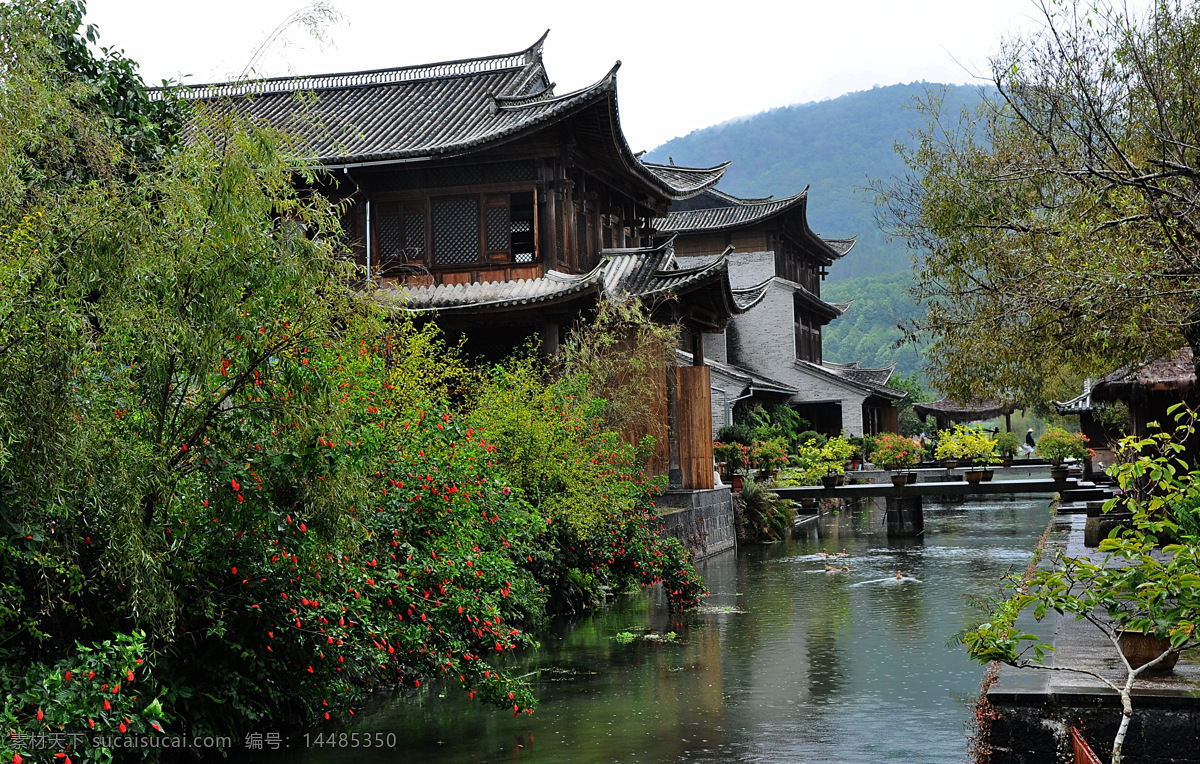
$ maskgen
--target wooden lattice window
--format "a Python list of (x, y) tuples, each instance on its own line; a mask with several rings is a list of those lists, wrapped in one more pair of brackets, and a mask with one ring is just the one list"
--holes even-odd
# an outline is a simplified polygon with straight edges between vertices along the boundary
[(474, 263), (480, 260), (480, 204), (477, 196), (433, 199), (433, 265), (454, 265)]

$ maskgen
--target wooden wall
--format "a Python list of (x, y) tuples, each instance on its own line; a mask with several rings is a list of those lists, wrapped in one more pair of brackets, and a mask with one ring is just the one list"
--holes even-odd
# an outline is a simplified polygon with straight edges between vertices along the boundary
[(680, 366), (678, 370), (678, 409), (680, 457), (683, 487), (690, 489), (710, 489), (714, 488), (713, 469), (710, 369), (706, 366)]

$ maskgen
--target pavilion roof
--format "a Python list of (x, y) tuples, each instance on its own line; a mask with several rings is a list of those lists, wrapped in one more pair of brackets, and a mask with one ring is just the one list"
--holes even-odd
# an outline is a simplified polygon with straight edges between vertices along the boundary
[(937, 401), (914, 404), (913, 410), (921, 418), (932, 415), (938, 420), (957, 422), (966, 422), (982, 420), (1010, 413), (1015, 409), (1015, 405), (994, 399), (974, 399), (964, 402), (953, 401), (944, 398)]
[(541, 59), (545, 35), (527, 49), (513, 53), (405, 67), (320, 75), (281, 77), (192, 86), (179, 92), (186, 99), (236, 111), (256, 120), (288, 131), (304, 144), (312, 160), (331, 166), (385, 164), (467, 154), (527, 134), (564, 119), (592, 111), (586, 130), (608, 145), (604, 153), (627, 169), (645, 188), (670, 200), (684, 199), (718, 182), (728, 163), (712, 168), (674, 168), (678, 172), (665, 172), (641, 162), (630, 149), (620, 128), (616, 94), (617, 62), (598, 82), (579, 90), (557, 96)]

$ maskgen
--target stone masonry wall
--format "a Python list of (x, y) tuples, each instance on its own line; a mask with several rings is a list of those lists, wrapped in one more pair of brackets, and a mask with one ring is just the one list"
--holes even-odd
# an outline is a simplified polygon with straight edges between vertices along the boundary
[(699, 560), (736, 547), (732, 495), (728, 486), (709, 490), (687, 491), (668, 491), (657, 502), (666, 535), (676, 538)]
[[(1103, 762), (1111, 757), (1111, 744), (1118, 728), (1120, 713), (1119, 708), (1078, 707), (1054, 704), (1042, 706), (993, 706), (999, 717), (992, 721), (989, 742), (992, 748), (990, 764), (1040, 764), (1044, 762), (1072, 761), (1068, 732), (1070, 725), (1079, 728), (1090, 746)], [(1135, 696), (1134, 711), (1123, 747), (1123, 761), (1128, 764), (1200, 764), (1200, 716), (1194, 707), (1144, 707)]]

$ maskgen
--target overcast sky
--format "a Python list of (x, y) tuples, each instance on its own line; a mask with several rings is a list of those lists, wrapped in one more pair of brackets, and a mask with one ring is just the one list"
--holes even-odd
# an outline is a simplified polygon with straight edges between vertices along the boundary
[[(259, 61), (254, 71), (263, 76), (340, 72), (418, 64), (518, 51), (530, 45), (549, 28), (544, 61), (559, 94), (594, 83), (618, 60), (623, 61), (618, 80), (622, 124), (631, 146), (640, 151), (700, 128), (782, 105), (821, 100), (870, 87), (918, 80), (961, 83), (977, 81), (1003, 36), (1034, 27), (1040, 12), (1031, 0), (838, 0), (833, 2), (736, 0), (719, 3), (634, 0), (528, 2), (328, 0), (342, 19), (324, 28), (325, 42), (318, 45), (301, 27), (291, 27)], [(309, 6), (298, 0), (206, 0), (183, 2), (89, 0), (88, 20), (99, 27), (101, 44), (125, 49), (151, 84), (167, 77), (201, 84), (237, 77), (276, 28), (293, 13)]]

